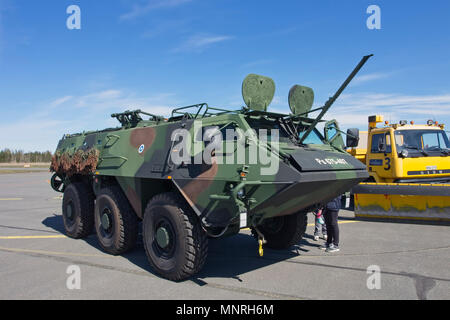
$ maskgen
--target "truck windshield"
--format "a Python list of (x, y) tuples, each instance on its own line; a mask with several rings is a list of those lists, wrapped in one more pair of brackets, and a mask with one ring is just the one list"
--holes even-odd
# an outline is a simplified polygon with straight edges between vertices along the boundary
[(397, 148), (397, 152), (401, 152), (402, 150), (407, 149), (409, 153), (414, 151), (421, 152), (440, 152), (444, 151), (447, 152), (450, 147), (450, 144), (448, 138), (442, 130), (399, 130), (395, 132), (395, 140)]

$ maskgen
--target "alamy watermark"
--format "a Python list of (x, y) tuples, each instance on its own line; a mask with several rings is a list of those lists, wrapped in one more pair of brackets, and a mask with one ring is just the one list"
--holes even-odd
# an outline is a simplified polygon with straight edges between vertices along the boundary
[(377, 289), (377, 290), (381, 289), (381, 268), (377, 265), (370, 265), (367, 269), (367, 274), (369, 274), (369, 277), (367, 278), (366, 285), (369, 290), (372, 290)]
[(221, 129), (217, 126), (203, 127), (201, 121), (197, 120), (193, 124), (193, 130), (189, 130), (182, 128), (172, 131), (171, 140), (173, 146), (171, 150), (170, 160), (174, 165), (195, 164), (258, 164), (261, 166), (260, 171), (260, 175), (273, 175), (277, 173), (279, 169), (279, 129), (260, 129), (257, 131), (250, 129), (245, 131), (239, 128), (223, 128)]
[[(77, 5), (71, 5), (67, 7), (66, 12), (69, 16), (66, 21), (66, 25), (69, 30), (81, 30), (81, 8)], [(371, 5), (366, 8), (366, 13), (370, 15), (366, 21), (366, 25), (369, 30), (381, 30), (381, 8), (377, 5)]]
[(81, 288), (81, 270), (79, 266), (77, 265), (71, 265), (67, 267), (66, 272), (69, 275), (66, 281), (66, 285), (67, 289), (72, 290), (80, 290)]
[(381, 10), (379, 6), (377, 5), (371, 5), (367, 8), (366, 13), (371, 15), (366, 19), (366, 25), (369, 30), (380, 30), (381, 28)]
[(73, 29), (80, 30), (81, 28), (81, 10), (79, 6), (77, 5), (71, 5), (67, 7), (66, 12), (66, 13), (70, 15), (67, 19), (66, 21), (66, 25), (69, 30), (75, 30)]

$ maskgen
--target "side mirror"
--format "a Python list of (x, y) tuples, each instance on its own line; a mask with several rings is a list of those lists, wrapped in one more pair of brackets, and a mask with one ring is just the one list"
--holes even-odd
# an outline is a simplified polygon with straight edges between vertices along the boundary
[(355, 128), (351, 128), (347, 130), (346, 141), (346, 145), (348, 148), (357, 147), (359, 143), (359, 129)]

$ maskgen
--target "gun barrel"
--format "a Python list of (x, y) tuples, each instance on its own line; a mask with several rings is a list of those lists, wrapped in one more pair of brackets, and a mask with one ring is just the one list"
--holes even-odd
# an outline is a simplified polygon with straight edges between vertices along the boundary
[(364, 56), (359, 63), (354, 69), (337, 91), (334, 96), (329, 98), (329, 99), (321, 109), (323, 109), (319, 115), (315, 120), (309, 127), (303, 136), (301, 137), (300, 142), (301, 144), (305, 140), (315, 127), (320, 121), (333, 104), (341, 94), (356, 75), (364, 65), (367, 61), (374, 54), (369, 54), (371, 55)]

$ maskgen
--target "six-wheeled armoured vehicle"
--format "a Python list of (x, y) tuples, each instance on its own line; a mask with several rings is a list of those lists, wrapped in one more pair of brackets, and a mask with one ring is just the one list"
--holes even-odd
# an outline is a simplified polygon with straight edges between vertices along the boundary
[[(365, 166), (346, 152), (343, 145), (336, 143), (336, 127), (326, 122), (324, 135), (316, 127), (326, 112), (369, 57), (365, 56), (334, 96), (321, 108), (312, 109), (314, 90), (297, 84), (289, 91), (289, 103), (292, 113), (288, 115), (266, 111), (275, 93), (275, 85), (272, 79), (254, 74), (247, 76), (242, 85), (242, 92), (246, 106), (239, 110), (231, 111), (210, 107), (206, 103), (174, 109), (168, 118), (136, 110), (111, 115), (121, 123), (120, 128), (66, 135), (60, 140), (52, 160), (51, 169), (54, 174), (50, 183), (56, 191), (63, 192), (62, 213), (66, 234), (73, 238), (84, 238), (94, 229), (100, 245), (107, 253), (119, 255), (134, 247), (138, 236), (138, 222), (142, 221), (143, 244), (151, 266), (159, 275), (172, 280), (182, 280), (198, 272), (205, 263), (208, 249), (208, 238), (237, 234), (242, 228), (251, 228), (260, 245), (260, 254), (264, 243), (268, 248), (285, 249), (299, 242), (306, 228), (306, 213), (336, 197), (368, 177)], [(307, 117), (311, 112), (320, 112), (316, 118)]]

